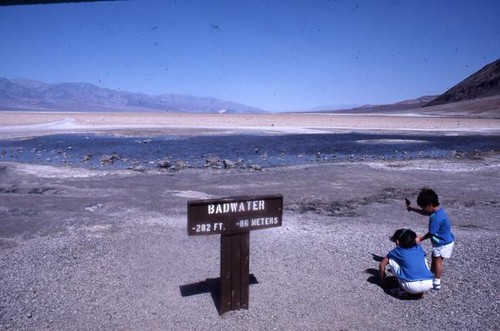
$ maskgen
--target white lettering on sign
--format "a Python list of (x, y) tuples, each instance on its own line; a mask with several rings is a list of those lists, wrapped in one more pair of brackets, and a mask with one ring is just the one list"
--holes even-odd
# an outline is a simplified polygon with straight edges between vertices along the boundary
[(244, 228), (248, 227), (250, 223), (249, 222), (249, 221), (245, 219), (246, 220), (240, 220), (237, 224), (240, 228)]
[(224, 203), (214, 204), (208, 204), (208, 215), (215, 214), (238, 213), (241, 212), (254, 211), (265, 210), (265, 200), (255, 200), (257, 201), (235, 202)]
[(278, 217), (265, 217), (261, 218), (256, 218), (248, 220), (249, 219), (244, 219), (240, 220), (236, 223), (239, 228), (245, 228), (252, 227), (267, 226), (279, 224), (279, 220)]
[(274, 225), (278, 224), (278, 217), (268, 217), (264, 218), (256, 218), (251, 220), (251, 226), (263, 226)]
[(196, 226), (192, 229), (197, 233), (206, 233), (222, 231), (223, 229), (223, 223), (221, 222), (217, 222), (219, 223), (208, 223), (196, 224)]

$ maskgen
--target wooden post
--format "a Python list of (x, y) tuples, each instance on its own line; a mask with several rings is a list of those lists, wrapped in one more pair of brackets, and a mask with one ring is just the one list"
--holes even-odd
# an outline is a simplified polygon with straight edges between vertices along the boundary
[(231, 310), (248, 309), (249, 295), (249, 245), (250, 231), (282, 226), (283, 200), (283, 195), (269, 195), (265, 196), (255, 196), (233, 197), (218, 199), (198, 200), (188, 201), (188, 236), (221, 234), (221, 255), (220, 260), (219, 313), (222, 314)]
[(221, 236), (221, 260), (220, 265), (221, 269), (220, 300), (220, 307), (219, 305), (220, 315), (231, 310), (248, 309), (249, 295), (249, 232)]

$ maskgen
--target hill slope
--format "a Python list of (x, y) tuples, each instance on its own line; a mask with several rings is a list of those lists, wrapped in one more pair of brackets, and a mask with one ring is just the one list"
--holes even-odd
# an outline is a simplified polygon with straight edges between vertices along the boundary
[(455, 102), (500, 95), (500, 58), (484, 67), (467, 78), (444, 93), (425, 105), (426, 106), (433, 106)]
[(500, 59), (487, 65), (441, 95), (437, 96), (425, 96), (417, 99), (404, 101), (392, 104), (382, 105), (368, 105), (344, 110), (326, 111), (327, 112), (343, 113), (386, 114), (415, 114), (437, 116), (481, 117), (486, 118), (500, 118)]

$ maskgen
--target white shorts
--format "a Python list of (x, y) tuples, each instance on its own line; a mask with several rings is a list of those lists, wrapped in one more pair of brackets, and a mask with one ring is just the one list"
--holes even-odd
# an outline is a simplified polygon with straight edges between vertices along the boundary
[(412, 281), (400, 281), (400, 285), (402, 289), (409, 293), (414, 294), (424, 293), (428, 291), (433, 288), (433, 280), (431, 279), (426, 279), (428, 280)]
[(454, 246), (454, 242), (452, 242), (449, 244), (441, 246), (433, 247), (432, 252), (432, 256), (435, 257), (450, 258), (452, 254)]

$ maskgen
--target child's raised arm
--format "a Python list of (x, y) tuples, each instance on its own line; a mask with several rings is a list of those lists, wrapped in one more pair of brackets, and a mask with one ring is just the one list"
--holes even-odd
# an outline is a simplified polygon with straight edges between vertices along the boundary
[(411, 207), (411, 201), (406, 198), (405, 197), (405, 202), (408, 213), (412, 211), (424, 216), (428, 216), (432, 213), (427, 212), (422, 209), (418, 208), (415, 208)]

